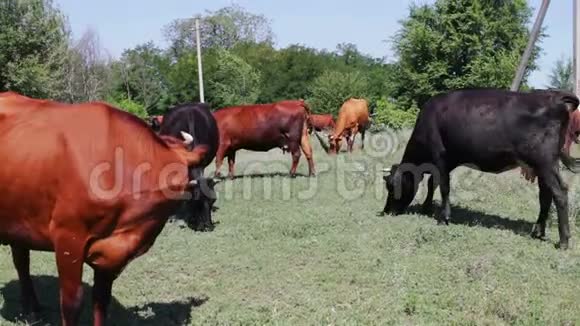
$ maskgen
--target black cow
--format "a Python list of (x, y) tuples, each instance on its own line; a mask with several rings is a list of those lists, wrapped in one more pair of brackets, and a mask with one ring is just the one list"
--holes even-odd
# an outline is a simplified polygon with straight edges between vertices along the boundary
[(219, 135), (216, 121), (211, 112), (209, 105), (202, 103), (187, 103), (171, 108), (163, 117), (159, 132), (160, 135), (168, 135), (176, 137), (182, 137), (181, 131), (185, 131), (194, 137), (191, 144), (191, 148), (201, 144), (209, 146), (208, 151), (203, 161), (195, 168), (190, 169), (189, 174), (190, 180), (196, 180), (197, 185), (194, 189), (191, 200), (187, 202), (188, 214), (186, 221), (192, 229), (201, 231), (210, 230), (214, 227), (211, 214), (214, 208), (213, 205), (216, 199), (214, 188), (216, 181), (212, 178), (204, 178), (204, 168), (211, 163), (215, 156), (219, 145)]
[(385, 178), (388, 196), (384, 209), (385, 213), (402, 214), (414, 198), (424, 174), (430, 174), (427, 197), (423, 205), (423, 211), (430, 212), (432, 208), (433, 191), (440, 185), (442, 201), (441, 215), (437, 217), (438, 222), (448, 224), (450, 213), (449, 193), (450, 189), (450, 172), (459, 166), (464, 165), (489, 173), (500, 173), (522, 165), (532, 169), (539, 178), (540, 202), (539, 218), (532, 231), (532, 237), (545, 238), (546, 222), (552, 199), (556, 205), (559, 225), (560, 247), (566, 249), (570, 235), (568, 218), (567, 187), (559, 175), (558, 160), (562, 161), (567, 168), (576, 173), (580, 163), (561, 150), (565, 137), (570, 113), (578, 108), (579, 100), (575, 95), (559, 91), (537, 91), (526, 93), (492, 89), (471, 89), (454, 91), (431, 98), (422, 108), (417, 118), (415, 127), (405, 150), (401, 163), (393, 165)]

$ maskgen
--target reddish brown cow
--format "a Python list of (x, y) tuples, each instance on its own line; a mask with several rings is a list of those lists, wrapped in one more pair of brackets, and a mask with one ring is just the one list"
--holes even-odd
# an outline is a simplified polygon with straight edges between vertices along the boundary
[[(580, 111), (575, 110), (570, 114), (570, 118), (565, 138), (565, 142), (563, 145), (563, 151), (569, 155), (570, 155), (570, 150), (572, 143), (580, 144), (579, 134), (580, 136)], [(535, 182), (536, 176), (533, 172), (533, 170), (527, 167), (522, 167), (520, 171), (523, 177), (528, 181), (532, 183)]]
[(363, 99), (357, 99), (351, 98), (344, 103), (340, 108), (335, 130), (333, 132), (329, 137), (329, 153), (337, 153), (340, 149), (340, 144), (343, 136), (346, 137), (347, 144), (349, 152), (352, 152), (355, 138), (357, 133), (360, 132), (362, 139), (362, 144), (361, 148), (364, 149), (365, 132), (370, 122), (369, 117), (368, 102)]
[(290, 175), (295, 177), (300, 155), (300, 148), (304, 153), (309, 163), (309, 173), (312, 177), (315, 173), (312, 151), (307, 131), (307, 120), (309, 113), (309, 109), (303, 100), (283, 101), (271, 104), (249, 105), (225, 108), (215, 111), (214, 115), (218, 124), (220, 143), (216, 158), (216, 176), (220, 176), (220, 170), (224, 157), (228, 156), (229, 177), (233, 179), (234, 173), (235, 155), (237, 150), (243, 149), (255, 151), (268, 151), (274, 148), (288, 149), (293, 158)]
[(312, 133), (313, 131), (332, 130), (335, 128), (335, 122), (333, 116), (330, 114), (311, 114), (309, 118), (310, 124), (308, 130), (309, 128), (309, 133)]
[(32, 99), (11, 93), (0, 94), (0, 152), (2, 167), (0, 171), (0, 242), (11, 246), (13, 259), (20, 280), (23, 309), (26, 314), (38, 314), (39, 307), (29, 270), (30, 250), (51, 251), (55, 253), (60, 286), (60, 302), (62, 325), (77, 325), (83, 296), (82, 280), (83, 264), (87, 264), (94, 269), (93, 302), (94, 325), (104, 325), (113, 282), (131, 260), (147, 252), (161, 231), (170, 215), (174, 214), (180, 203), (194, 186), (188, 183), (188, 166), (198, 166), (208, 149), (201, 146), (188, 151), (189, 134), (182, 134), (186, 141), (167, 136), (159, 137), (139, 118), (102, 103), (93, 103), (70, 105)]

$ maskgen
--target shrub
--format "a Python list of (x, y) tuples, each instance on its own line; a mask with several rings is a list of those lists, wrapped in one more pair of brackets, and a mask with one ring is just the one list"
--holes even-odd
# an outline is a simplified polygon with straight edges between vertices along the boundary
[(378, 131), (386, 127), (396, 130), (413, 127), (419, 110), (415, 103), (411, 108), (405, 110), (401, 109), (395, 102), (384, 97), (376, 101), (375, 114), (373, 118), (373, 131)]
[(337, 71), (327, 71), (314, 80), (309, 90), (311, 95), (308, 101), (314, 112), (319, 113), (330, 113), (336, 116), (342, 104), (350, 98), (367, 98), (368, 83), (368, 79), (359, 72), (350, 72), (344, 73)]
[(121, 110), (128, 112), (141, 118), (145, 118), (149, 115), (144, 106), (136, 102), (126, 98), (118, 100), (119, 99), (110, 98), (106, 101), (110, 104)]

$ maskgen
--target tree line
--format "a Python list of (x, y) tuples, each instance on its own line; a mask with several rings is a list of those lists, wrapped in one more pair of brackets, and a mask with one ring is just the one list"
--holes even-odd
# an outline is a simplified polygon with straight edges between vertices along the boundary
[[(531, 10), (526, 0), (439, 0), (432, 4), (410, 5), (408, 16), (400, 22), (400, 30), (388, 40), (396, 57), (391, 62), (362, 53), (354, 43), (339, 43), (334, 50), (321, 50), (297, 44), (281, 48), (276, 47), (270, 19), (235, 5), (169, 22), (162, 28), (168, 45), (165, 49), (151, 41), (125, 50), (119, 58), (111, 58), (100, 43), (97, 31), (88, 30), (76, 41), (72, 37), (66, 14), (59, 10), (51, 0), (0, 0), (0, 90), (13, 90), (29, 96), (72, 102), (103, 100), (142, 117), (162, 113), (170, 107), (181, 103), (199, 100), (194, 30), (194, 18), (200, 18), (201, 26), (206, 99), (214, 109), (239, 104), (266, 103), (286, 99), (306, 99), (314, 112), (336, 114), (342, 102), (350, 97), (366, 98), (376, 110), (374, 121), (381, 125), (397, 128), (412, 125), (419, 107), (431, 96), (450, 89), (474, 87), (491, 87), (508, 88), (528, 39)], [(538, 45), (534, 51), (524, 81), (534, 69), (541, 49)], [(384, 37), (380, 31), (371, 31), (379, 37)]]

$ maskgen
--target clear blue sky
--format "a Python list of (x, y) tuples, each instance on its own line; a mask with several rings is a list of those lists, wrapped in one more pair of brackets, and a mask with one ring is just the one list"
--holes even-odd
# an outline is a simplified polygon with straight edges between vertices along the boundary
[[(89, 27), (94, 29), (99, 33), (102, 44), (112, 56), (117, 57), (125, 49), (152, 40), (160, 46), (165, 46), (162, 28), (174, 19), (190, 17), (195, 14), (217, 9), (234, 3), (238, 4), (252, 12), (263, 14), (271, 20), (278, 48), (289, 44), (298, 43), (318, 48), (334, 49), (338, 43), (347, 42), (356, 44), (362, 52), (378, 57), (385, 57), (392, 59), (390, 44), (386, 42), (399, 28), (398, 21), (406, 16), (410, 3), (430, 3), (434, 0), (359, 0), (355, 1), (327, 0), (173, 0), (156, 1), (136, 0), (102, 0), (98, 1), (56, 0), (61, 9), (68, 15), (74, 35), (78, 37)], [(548, 37), (544, 41), (544, 50), (540, 62), (540, 70), (533, 74), (530, 81), (534, 87), (544, 87), (548, 80), (547, 76), (553, 63), (563, 55), (572, 55), (572, 0), (553, 0), (544, 24), (547, 28)], [(534, 10), (534, 20), (542, 0), (529, 0)]]

